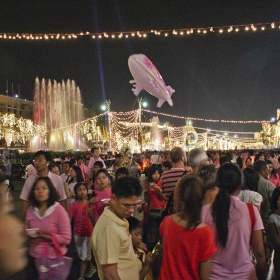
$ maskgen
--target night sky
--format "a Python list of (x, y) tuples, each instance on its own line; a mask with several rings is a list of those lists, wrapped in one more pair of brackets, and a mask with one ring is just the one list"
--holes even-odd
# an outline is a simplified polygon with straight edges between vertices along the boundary
[[(85, 107), (95, 107), (96, 112), (100, 113), (100, 105), (104, 99), (111, 99), (111, 111), (128, 111), (139, 107), (128, 80), (133, 79), (128, 68), (127, 61), (131, 54), (142, 53), (149, 57), (161, 74), (166, 84), (176, 90), (172, 97), (173, 107), (165, 103), (160, 109), (156, 108), (157, 99), (143, 91), (140, 95), (149, 102), (149, 109), (164, 113), (199, 118), (233, 120), (268, 120), (276, 116), (276, 111), (280, 106), (280, 28), (276, 30), (256, 31), (233, 33), (214, 33), (185, 35), (176, 37), (171, 34), (167, 37), (149, 34), (147, 38), (111, 39), (94, 40), (86, 36), (70, 40), (45, 41), (9, 40), (0, 39), (0, 93), (5, 95), (7, 79), (9, 82), (9, 95), (11, 95), (11, 85), (13, 81), (15, 93), (20, 83), (21, 98), (33, 100), (34, 81), (36, 77), (59, 81), (73, 78), (81, 90)], [(280, 22), (280, 1), (169, 1), (142, 0), (110, 1), (106, 0), (94, 1), (10, 1), (0, 2), (0, 32), (31, 33), (59, 33), (88, 31), (92, 33), (101, 32), (111, 32), (173, 29), (263, 23)], [(262, 125), (249, 125), (214, 123), (195, 121), (193, 125), (207, 128), (237, 131), (258, 131)], [(176, 126), (185, 125), (183, 120), (160, 117), (160, 121), (167, 121)], [(239, 2), (239, 5), (225, 4), (224, 2)]]

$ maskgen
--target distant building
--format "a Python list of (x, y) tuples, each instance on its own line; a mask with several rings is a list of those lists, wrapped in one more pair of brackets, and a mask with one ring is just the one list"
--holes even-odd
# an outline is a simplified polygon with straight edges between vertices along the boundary
[(1, 114), (8, 113), (13, 113), (18, 118), (22, 117), (26, 119), (30, 119), (33, 120), (33, 112), (34, 102), (23, 99), (11, 97), (11, 96), (4, 95), (0, 95), (0, 112)]

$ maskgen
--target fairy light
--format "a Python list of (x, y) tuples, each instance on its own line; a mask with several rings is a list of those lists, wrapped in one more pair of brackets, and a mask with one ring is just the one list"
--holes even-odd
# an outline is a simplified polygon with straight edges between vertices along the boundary
[(259, 23), (243, 24), (223, 26), (197, 27), (189, 28), (183, 28), (178, 31), (174, 29), (156, 30), (149, 30), (127, 31), (125, 32), (121, 31), (117, 31), (114, 33), (109, 32), (97, 33), (91, 32), (89, 31), (76, 33), (72, 32), (61, 35), (59, 33), (55, 34), (47, 33), (29, 34), (17, 32), (13, 33), (8, 33), (6, 32), (0, 33), (0, 39), (26, 39), (39, 40), (46, 39), (44, 40), (52, 39), (63, 40), (66, 38), (70, 39), (75, 38), (86, 36), (90, 36), (92, 38), (102, 38), (102, 34), (106, 38), (113, 39), (116, 37), (120, 38), (127, 38), (136, 36), (146, 38), (149, 34), (153, 34), (157, 36), (164, 35), (162, 36), (167, 37), (171, 34), (176, 35), (180, 34), (181, 36), (185, 34), (189, 35), (194, 33), (199, 35), (202, 34), (206, 34), (208, 30), (213, 33), (217, 32), (221, 34), (226, 32), (230, 33), (233, 31), (238, 32), (243, 31), (248, 32), (250, 31), (255, 32), (259, 30), (263, 31), (270, 28), (275, 29), (276, 27), (280, 28), (280, 22), (273, 22), (271, 23)]

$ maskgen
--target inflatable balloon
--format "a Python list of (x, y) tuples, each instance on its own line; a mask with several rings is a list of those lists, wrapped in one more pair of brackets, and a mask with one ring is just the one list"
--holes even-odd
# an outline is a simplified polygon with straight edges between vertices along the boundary
[(171, 87), (166, 85), (162, 77), (157, 69), (154, 65), (149, 59), (149, 58), (142, 54), (134, 54), (129, 57), (128, 61), (128, 65), (131, 73), (134, 79), (129, 82), (133, 84), (132, 90), (137, 97), (143, 88), (152, 95), (158, 98), (157, 107), (161, 107), (166, 100), (170, 106), (174, 106), (172, 101), (171, 96), (175, 91)]

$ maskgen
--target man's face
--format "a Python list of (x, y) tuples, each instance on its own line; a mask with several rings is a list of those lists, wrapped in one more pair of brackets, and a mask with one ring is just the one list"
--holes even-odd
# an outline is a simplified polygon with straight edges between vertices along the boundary
[(117, 157), (115, 158), (115, 162), (119, 164), (121, 162), (121, 158)]
[(95, 158), (98, 158), (99, 156), (99, 149), (94, 149), (93, 154), (92, 152), (92, 156)]
[(47, 167), (50, 162), (46, 161), (46, 159), (44, 155), (39, 155), (34, 158), (34, 166), (37, 172), (38, 171), (42, 171), (46, 169), (47, 169)]
[(64, 164), (63, 167), (63, 169), (65, 173), (69, 173), (70, 171), (70, 165), (68, 164)]
[(266, 168), (262, 169), (260, 172), (261, 176), (263, 176), (263, 178), (268, 179), (269, 175), (269, 169), (267, 165)]
[(122, 198), (118, 199), (113, 193), (111, 196), (111, 206), (110, 206), (113, 211), (120, 219), (127, 218), (128, 218), (133, 215), (135, 209), (139, 204), (141, 202), (140, 197), (134, 196), (133, 196), (126, 198)]
[(79, 159), (77, 162), (78, 165), (81, 165), (82, 163), (82, 159)]
[(60, 175), (59, 169), (56, 165), (54, 168), (53, 166), (51, 171), (53, 174)]

